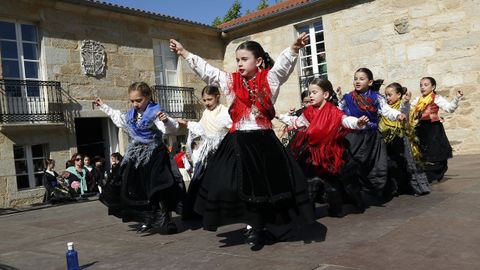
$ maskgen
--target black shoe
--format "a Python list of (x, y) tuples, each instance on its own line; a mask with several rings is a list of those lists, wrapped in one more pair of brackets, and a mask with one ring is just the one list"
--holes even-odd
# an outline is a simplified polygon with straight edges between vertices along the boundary
[(166, 211), (161, 211), (161, 210), (156, 213), (155, 214), (156, 219), (154, 223), (153, 222), (153, 226), (159, 229), (160, 234), (174, 234), (178, 232), (178, 231), (177, 227), (175, 223), (171, 221), (171, 213)]
[(328, 212), (328, 216), (333, 217), (335, 217), (339, 218), (344, 217), (343, 209), (342, 205), (329, 205)]
[(151, 228), (152, 230), (152, 225), (150, 223), (147, 223), (143, 224), (138, 228), (137, 233), (145, 233), (150, 231)]
[(247, 244), (251, 246), (251, 250), (253, 251), (257, 251), (261, 249), (262, 249), (265, 244), (266, 240), (266, 235), (264, 230), (260, 230), (252, 229), (250, 234), (247, 237), (245, 241)]

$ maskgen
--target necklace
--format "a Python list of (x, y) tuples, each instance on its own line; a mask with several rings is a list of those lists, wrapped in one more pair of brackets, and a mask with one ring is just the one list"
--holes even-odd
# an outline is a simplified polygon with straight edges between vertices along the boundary
[[(257, 86), (255, 82), (256, 78), (256, 74), (252, 79), (248, 80), (244, 79), (243, 82), (244, 87), (248, 90), (249, 94), (249, 98), (252, 103), (251, 108), (251, 113), (256, 117), (260, 115), (260, 111), (255, 105), (258, 95)], [(249, 81), (252, 81), (253, 83), (253, 90), (250, 86)]]

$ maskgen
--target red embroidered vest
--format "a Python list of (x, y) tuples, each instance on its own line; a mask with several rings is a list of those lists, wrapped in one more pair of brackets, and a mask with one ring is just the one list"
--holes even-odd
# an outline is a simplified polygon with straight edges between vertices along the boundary
[(229, 113), (232, 119), (233, 124), (229, 132), (233, 132), (237, 130), (241, 121), (249, 118), (252, 112), (255, 117), (256, 124), (265, 129), (271, 129), (272, 125), (271, 121), (275, 116), (275, 110), (271, 98), (271, 91), (267, 81), (268, 70), (264, 69), (261, 69), (252, 80), (247, 81), (237, 72), (232, 73), (232, 84), (229, 91), (233, 91), (235, 98), (229, 109)]
[(422, 113), (420, 119), (421, 120), (431, 120), (431, 122), (441, 121), (440, 120), (440, 118), (438, 114), (439, 110), (438, 104), (437, 106), (435, 103), (435, 94), (433, 97), (432, 103), (429, 104)]

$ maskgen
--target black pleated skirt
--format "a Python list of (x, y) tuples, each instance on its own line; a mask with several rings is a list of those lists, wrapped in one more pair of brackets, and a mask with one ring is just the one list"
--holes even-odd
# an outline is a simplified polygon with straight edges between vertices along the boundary
[(147, 164), (134, 167), (134, 160), (129, 160), (126, 164), (122, 164), (120, 171), (121, 178), (110, 182), (104, 187), (100, 196), (100, 201), (108, 207), (109, 215), (113, 215), (121, 219), (125, 222), (134, 221), (143, 222), (153, 214), (151, 206), (161, 201), (167, 208), (168, 211), (176, 210), (179, 203), (183, 199), (185, 192), (184, 184), (182, 179), (174, 176), (170, 162), (170, 159), (165, 145), (161, 144), (155, 148)]
[(297, 163), (280, 142), (272, 130), (259, 130), (255, 131), (238, 131), (227, 134), (216, 152), (209, 161), (203, 179), (195, 205), (195, 211), (202, 215), (204, 229), (211, 230), (216, 230), (219, 226), (236, 223), (245, 223), (257, 227), (261, 227), (268, 223), (273, 224), (286, 224), (298, 217), (309, 223), (314, 221), (313, 209), (307, 191), (307, 184), (306, 179)]
[(421, 166), (419, 166), (413, 158), (411, 151), (410, 140), (406, 137), (397, 136), (391, 142), (387, 144), (388, 164), (388, 187), (387, 192), (394, 194), (411, 194), (422, 195), (430, 193), (430, 187), (426, 175)]
[(354, 131), (346, 135), (346, 138), (350, 152), (354, 161), (356, 161), (358, 165), (356, 170), (356, 174), (360, 183), (362, 190), (377, 196), (383, 196), (387, 187), (387, 174), (388, 170), (387, 161), (388, 160), (386, 146), (381, 133), (377, 130), (367, 130), (363, 131)]
[(452, 157), (452, 149), (444, 129), (443, 124), (439, 121), (432, 122), (429, 120), (424, 121), (420, 121), (415, 130), (419, 141), (419, 145), (424, 165), (424, 169), (428, 179), (431, 182), (437, 180), (441, 180), (448, 169), (448, 159)]

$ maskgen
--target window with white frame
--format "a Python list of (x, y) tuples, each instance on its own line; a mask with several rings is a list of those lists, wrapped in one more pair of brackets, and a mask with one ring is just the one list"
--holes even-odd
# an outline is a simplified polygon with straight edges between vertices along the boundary
[[(35, 25), (0, 20), (0, 50), (3, 78), (5, 79), (28, 80), (39, 80), (39, 46), (37, 28)], [(17, 91), (9, 94), (12, 96), (18, 96), (23, 95), (36, 97), (40, 95), (40, 91), (38, 87), (28, 87), (24, 93), (21, 93)]]
[(154, 63), (155, 67), (155, 83), (158, 85), (178, 86), (177, 69), (177, 57), (174, 53), (170, 51), (169, 46), (169, 40), (153, 40)]
[(47, 148), (47, 144), (39, 144), (35, 145), (15, 145), (13, 148), (14, 152), (15, 172), (16, 170), (17, 189), (19, 190), (37, 187), (42, 186), (42, 182), (43, 174), (45, 169), (44, 165), (44, 161), (48, 158)]
[(324, 34), (323, 24), (321, 20), (316, 22), (304, 25), (296, 28), (299, 34), (303, 32), (307, 33), (309, 37), (309, 43), (304, 48), (300, 50), (300, 60), (301, 76), (300, 80), (303, 88), (305, 87), (303, 81), (307, 82), (313, 78), (319, 78), (317, 77), (327, 78), (327, 68), (325, 47)]

